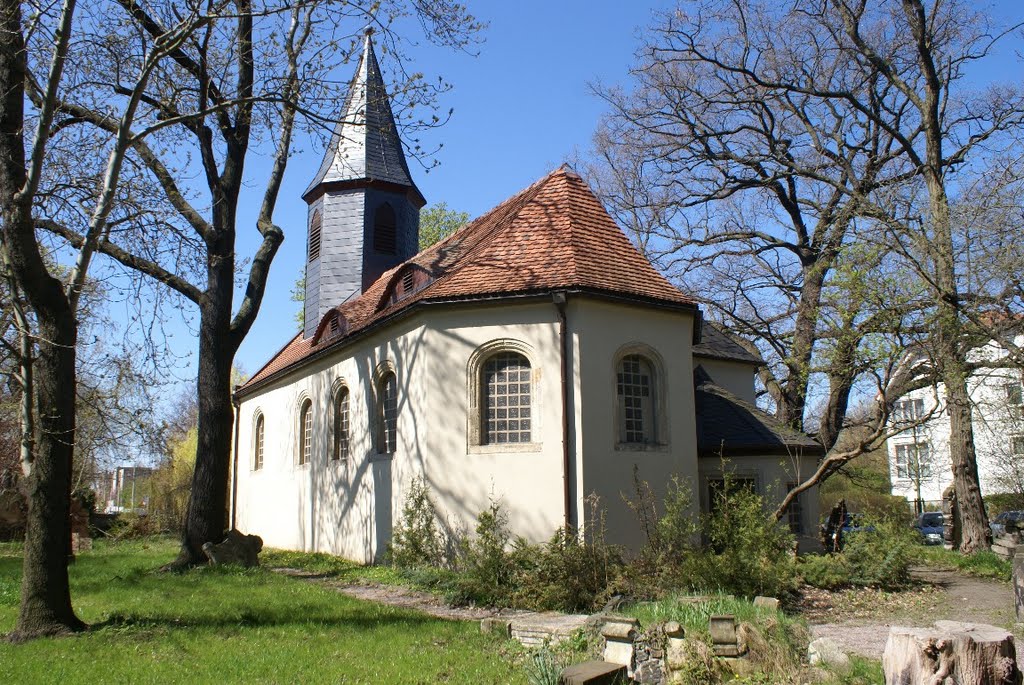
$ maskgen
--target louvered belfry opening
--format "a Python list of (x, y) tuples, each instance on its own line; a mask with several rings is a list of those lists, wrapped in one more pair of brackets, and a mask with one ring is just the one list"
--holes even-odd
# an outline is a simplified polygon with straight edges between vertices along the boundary
[(373, 249), (378, 253), (391, 255), (396, 254), (397, 248), (396, 236), (397, 232), (397, 225), (395, 213), (390, 204), (386, 203), (378, 207), (375, 213), (373, 232)]
[(313, 213), (310, 223), (308, 246), (308, 261), (314, 261), (320, 257), (321, 247), (322, 221), (321, 212), (318, 210)]

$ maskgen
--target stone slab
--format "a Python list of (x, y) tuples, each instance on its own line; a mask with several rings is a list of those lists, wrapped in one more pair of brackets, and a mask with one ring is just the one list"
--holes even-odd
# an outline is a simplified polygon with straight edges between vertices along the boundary
[(588, 615), (569, 615), (554, 613), (531, 613), (512, 619), (510, 631), (511, 637), (526, 646), (537, 646), (542, 644), (546, 641), (552, 644), (556, 644), (571, 636), (576, 630), (587, 626)]
[(559, 676), (559, 685), (623, 685), (628, 682), (627, 672), (624, 666), (603, 661), (591, 661), (567, 667)]

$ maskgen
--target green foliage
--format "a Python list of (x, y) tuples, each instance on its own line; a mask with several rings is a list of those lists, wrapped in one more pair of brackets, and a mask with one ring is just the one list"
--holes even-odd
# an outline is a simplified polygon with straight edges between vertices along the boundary
[(198, 443), (198, 427), (194, 423), (182, 433), (173, 435), (167, 439), (165, 458), (147, 481), (146, 490), (149, 500), (149, 513), (153, 530), (161, 532), (175, 532), (179, 530), (184, 519), (191, 487)]
[(496, 500), (492, 500), (487, 508), (478, 515), (475, 537), (466, 538), (461, 543), (460, 575), (456, 583), (456, 595), (452, 598), (458, 603), (475, 603), (491, 606), (508, 605), (514, 592), (513, 583), (516, 572), (515, 563), (522, 562), (529, 553), (529, 544), (519, 539), (510, 553), (506, 551), (511, 539), (507, 514)]
[(850, 666), (843, 669), (828, 669), (828, 676), (822, 685), (874, 685), (885, 682), (884, 673), (881, 661), (870, 659), (855, 655), (850, 655)]
[(546, 643), (540, 648), (533, 651), (529, 654), (526, 663), (527, 680), (530, 685), (559, 685), (559, 676), (564, 666), (562, 662)]
[[(76, 612), (94, 628), (74, 638), (43, 640), (17, 646), (0, 640), (0, 683), (69, 683), (136, 682), (140, 683), (265, 682), (433, 683), (437, 682), (524, 683), (525, 676), (518, 667), (503, 658), (494, 636), (481, 635), (477, 623), (436, 619), (420, 612), (355, 600), (319, 583), (287, 577), (264, 568), (246, 570), (202, 568), (175, 575), (152, 572), (175, 553), (180, 542), (169, 537), (116, 543), (97, 541), (94, 551), (80, 555), (69, 571)], [(22, 559), (0, 553), (0, 587), (18, 587)], [(12, 629), (17, 616), (17, 607), (0, 601), (0, 635)], [(182, 669), (182, 657), (187, 654), (188, 669)]]
[(453, 233), (469, 221), (470, 217), (468, 213), (450, 209), (445, 202), (439, 202), (420, 211), (419, 249), (423, 250), (442, 240)]
[(296, 280), (290, 292), (290, 299), (300, 305), (293, 318), (299, 331), (303, 330), (304, 324), (304, 317), (305, 279), (305, 272)]
[(793, 539), (789, 531), (767, 514), (761, 497), (746, 488), (732, 487), (731, 478), (727, 476), (713, 513), (702, 516), (702, 530), (709, 548), (691, 553), (683, 562), (684, 577), (690, 577), (692, 586), (718, 589), (749, 597), (760, 595), (779, 596), (794, 589), (795, 576), (791, 554)]
[(803, 581), (809, 585), (825, 589), (834, 589), (847, 586), (877, 587), (883, 589), (898, 589), (906, 587), (910, 582), (909, 567), (921, 549), (915, 531), (900, 521), (882, 519), (874, 520), (869, 518), (865, 522), (866, 529), (847, 536), (845, 547), (841, 553), (816, 556), (807, 556), (800, 559), (798, 569)]
[(106, 534), (109, 538), (116, 541), (137, 539), (150, 537), (160, 532), (153, 518), (145, 514), (140, 514), (133, 512), (125, 512), (120, 514), (108, 530)]
[(920, 546), (914, 552), (915, 561), (933, 566), (945, 568), (955, 568), (970, 575), (1009, 581), (1012, 573), (1012, 565), (1010, 561), (1001, 558), (991, 551), (981, 551), (970, 554), (963, 554), (954, 550), (947, 550), (940, 546)]
[(984, 495), (984, 500), (989, 517), (993, 517), (1005, 511), (1024, 510), (1024, 494), (1012, 492), (1002, 493)]
[(443, 565), (445, 544), (437, 525), (437, 513), (425, 481), (419, 478), (414, 478), (411, 483), (403, 507), (401, 520), (394, 530), (389, 552), (391, 563), (400, 568), (409, 569), (438, 566)]
[(598, 599), (603, 596), (610, 582), (622, 567), (622, 559), (617, 549), (604, 543), (604, 535), (598, 532), (591, 541), (581, 541), (578, 535), (561, 528), (544, 545), (516, 549), (519, 570), (514, 597), (515, 605), (538, 610), (557, 610), (572, 612), (593, 610)]

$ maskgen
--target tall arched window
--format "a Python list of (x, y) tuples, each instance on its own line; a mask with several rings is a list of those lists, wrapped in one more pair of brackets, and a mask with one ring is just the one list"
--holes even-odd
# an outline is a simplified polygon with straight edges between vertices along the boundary
[(312, 401), (307, 398), (302, 402), (299, 415), (298, 465), (309, 464), (311, 456), (312, 424), (313, 415), (312, 408)]
[(333, 443), (331, 456), (332, 460), (339, 461), (347, 460), (349, 452), (349, 389), (343, 386), (335, 394), (333, 404)]
[(308, 245), (308, 261), (313, 261), (319, 258), (321, 249), (322, 219), (321, 212), (318, 210), (313, 213), (310, 222)]
[(498, 353), (487, 359), (482, 368), (481, 386), (483, 403), (481, 444), (526, 443), (531, 442), (531, 367), (526, 357), (516, 352), (507, 351)]
[(656, 432), (657, 427), (655, 397), (655, 378), (652, 365), (647, 358), (636, 354), (622, 356), (617, 366), (616, 377), (618, 404), (618, 442), (625, 444), (650, 444), (658, 442)]
[(378, 434), (378, 453), (385, 454), (395, 453), (397, 440), (397, 418), (398, 410), (397, 383), (395, 373), (390, 371), (382, 376), (378, 383), (377, 393), (378, 405), (377, 412)]
[(373, 241), (373, 247), (376, 252), (383, 254), (394, 255), (397, 251), (397, 225), (395, 212), (389, 203), (384, 203), (376, 209), (374, 218)]
[(263, 416), (261, 412), (256, 419), (253, 448), (254, 450), (253, 469), (258, 470), (262, 469), (264, 462), (264, 451), (265, 429), (265, 424)]

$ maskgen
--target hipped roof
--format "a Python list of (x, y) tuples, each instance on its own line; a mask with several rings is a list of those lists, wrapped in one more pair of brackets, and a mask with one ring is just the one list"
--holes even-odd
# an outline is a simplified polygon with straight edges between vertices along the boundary
[[(418, 255), (384, 274), (357, 299), (341, 304), (326, 314), (320, 328), (334, 315), (343, 323), (343, 333), (335, 338), (295, 337), (239, 390), (243, 394), (312, 358), (337, 347), (424, 304), (514, 298), (561, 290), (613, 297), (643, 304), (696, 311), (696, 301), (673, 286), (643, 257), (613, 221), (586, 183), (574, 172), (563, 166)], [(396, 301), (391, 296), (407, 271), (414, 269), (428, 273), (426, 286)]]

